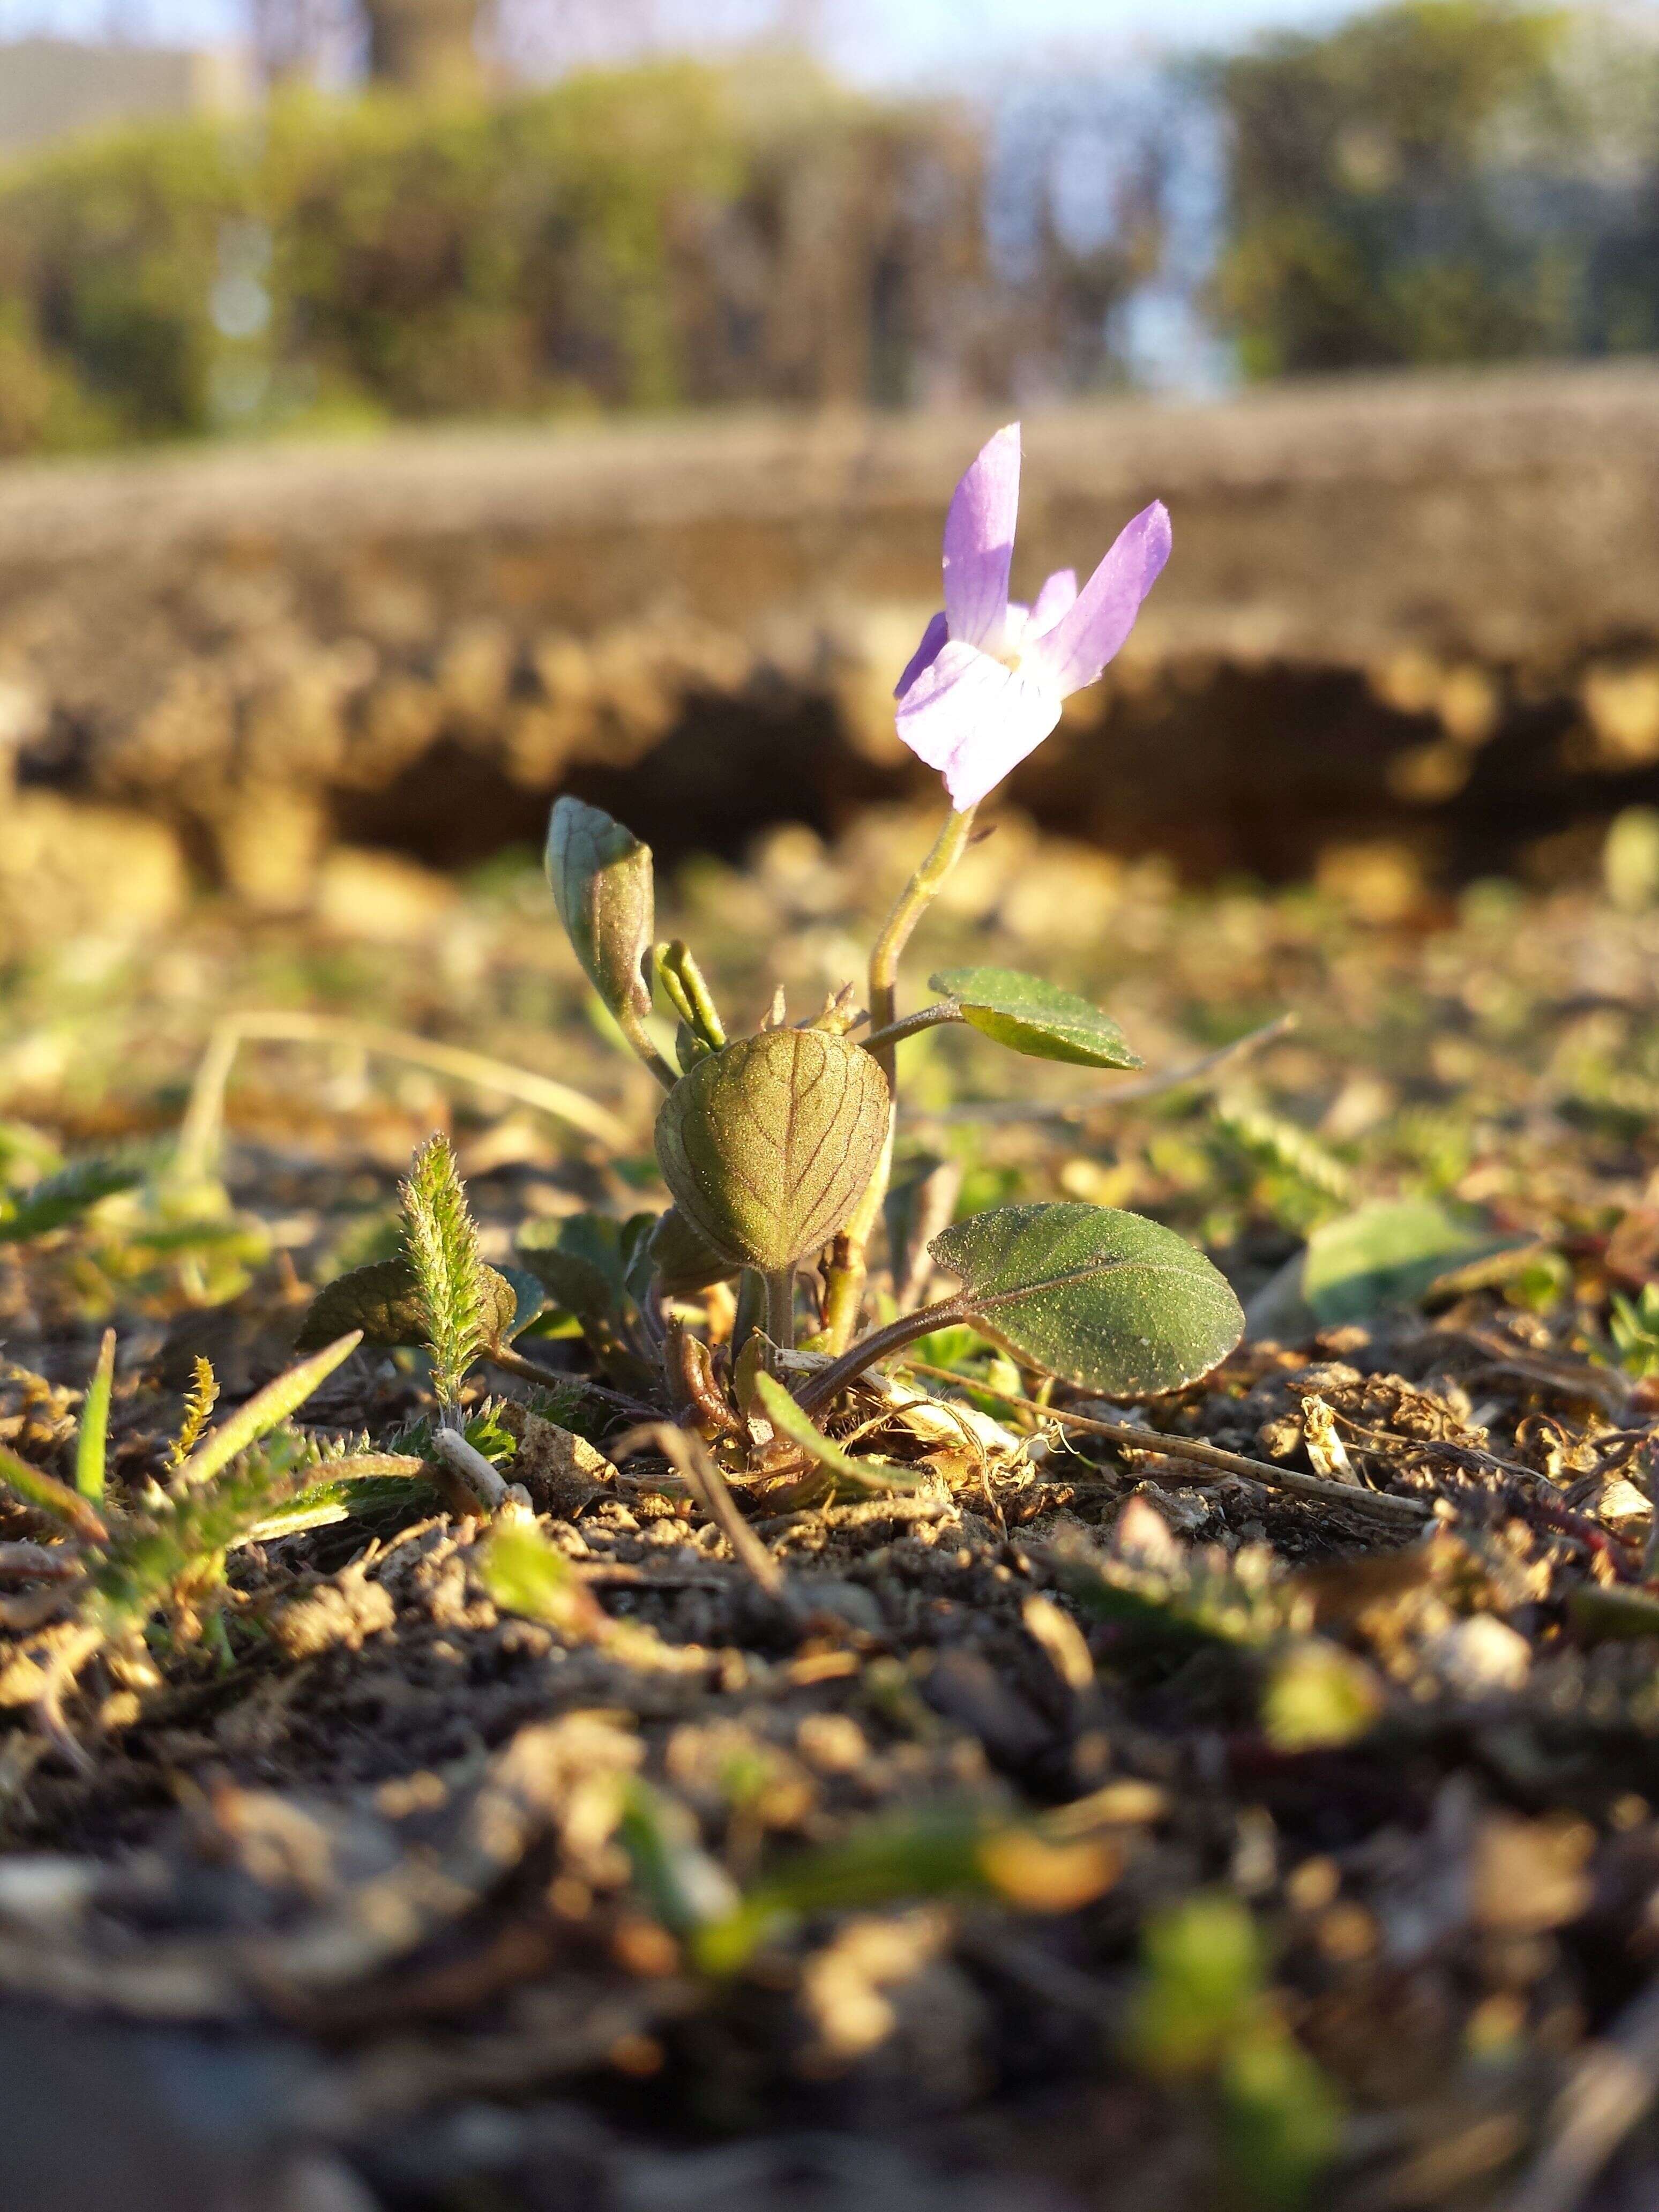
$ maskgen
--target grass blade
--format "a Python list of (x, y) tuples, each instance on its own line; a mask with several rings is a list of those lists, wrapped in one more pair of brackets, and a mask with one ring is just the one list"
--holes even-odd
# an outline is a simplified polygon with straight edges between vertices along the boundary
[(100, 1543), (108, 1540), (107, 1526), (91, 1504), (71, 1488), (34, 1466), (0, 1443), (0, 1481), (37, 1510), (53, 1519), (87, 1541)]
[(83, 1401), (76, 1442), (75, 1487), (81, 1498), (100, 1504), (106, 1490), (108, 1423), (116, 1348), (116, 1334), (112, 1328), (103, 1335), (97, 1362)]
[(864, 1491), (908, 1491), (916, 1488), (920, 1479), (912, 1469), (875, 1459), (854, 1457), (820, 1431), (782, 1384), (762, 1371), (754, 1377), (759, 1405), (775, 1431), (804, 1450), (814, 1462), (840, 1480)]
[(238, 1455), (294, 1413), (361, 1343), (361, 1332), (352, 1331), (278, 1376), (211, 1432), (178, 1471), (173, 1486), (175, 1491), (188, 1491), (211, 1480)]

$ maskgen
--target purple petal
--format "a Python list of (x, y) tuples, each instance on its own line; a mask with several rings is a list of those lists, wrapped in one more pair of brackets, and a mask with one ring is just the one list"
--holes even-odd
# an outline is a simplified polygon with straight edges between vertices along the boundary
[(931, 665), (947, 641), (949, 633), (947, 616), (942, 611), (931, 617), (920, 643), (895, 688), (895, 699), (902, 699), (920, 675)]
[(1029, 629), (1030, 635), (1036, 637), (1052, 629), (1076, 601), (1079, 592), (1075, 569), (1066, 568), (1052, 574), (1043, 584), (1030, 610)]
[(985, 446), (957, 486), (948, 513), (944, 534), (945, 599), (951, 640), (994, 651), (1000, 645), (1008, 600), (1008, 584), (1018, 511), (1020, 469), (1020, 429), (1017, 422), (1000, 430)]
[(1012, 669), (973, 647), (952, 640), (906, 695), (897, 711), (896, 726), (900, 739), (929, 765), (943, 772), (953, 805), (962, 811), (977, 803), (1050, 732), (1060, 717), (1060, 698), (1056, 690), (1031, 673)]
[(1125, 527), (1069, 611), (1030, 650), (1030, 658), (1042, 662), (1044, 673), (1065, 696), (1094, 682), (1128, 636), (1142, 603), (1168, 559), (1172, 540), (1169, 516), (1161, 502), (1153, 502)]

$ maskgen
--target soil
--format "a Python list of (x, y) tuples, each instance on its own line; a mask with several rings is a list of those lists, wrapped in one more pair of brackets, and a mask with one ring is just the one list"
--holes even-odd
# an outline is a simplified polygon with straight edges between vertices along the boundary
[[(964, 1206), (1069, 1195), (1154, 1212), (1208, 1245), (1256, 1317), (1241, 1348), (1200, 1384), (1138, 1407), (1054, 1393), (1050, 1407), (1131, 1427), (1124, 1443), (1018, 1407), (1039, 1379), (980, 1360), (943, 1390), (955, 1442), (891, 1397), (850, 1406), (842, 1434), (912, 1466), (913, 1492), (750, 1510), (791, 1600), (769, 1596), (648, 1452), (626, 1456), (575, 1339), (535, 1344), (562, 1390), (483, 1367), (520, 1508), (570, 1565), (580, 1601), (559, 1627), (505, 1606), (489, 1561), (501, 1524), (429, 1496), (233, 1551), (220, 1627), (176, 1609), (149, 1636), (150, 1680), (105, 1651), (53, 1708), (14, 1701), (0, 1742), (0, 2086), (10, 2202), (44, 2212), (106, 2203), (179, 2212), (503, 2212), (787, 2207), (805, 2212), (1127, 2212), (1217, 2204), (1634, 2209), (1659, 2185), (1652, 1901), (1659, 1879), (1659, 1697), (1646, 1560), (1655, 1391), (1613, 1322), (1659, 1275), (1659, 922), (1577, 892), (1534, 897), (1495, 885), (1386, 928), (1323, 896), (1182, 897), (1156, 867), (1118, 868), (1008, 820), (966, 867), (916, 956), (1045, 963), (1109, 1005), (1155, 1069), (1177, 1067), (1289, 1010), (1298, 1024), (1193, 1079), (1114, 1105), (1113, 1079), (1012, 1061), (954, 1036), (910, 1063), (907, 1150), (963, 1169)], [(216, 1014), (298, 998), (447, 1036), (587, 1087), (641, 1130), (640, 1149), (605, 1152), (520, 1109), (351, 1056), (253, 1048), (234, 1079), (217, 1228), (161, 1244), (142, 1191), (0, 1258), (0, 1443), (63, 1476), (101, 1328), (118, 1329), (112, 1508), (164, 1476), (197, 1358), (210, 1357), (228, 1409), (283, 1367), (312, 1286), (382, 1247), (410, 1143), (448, 1120), (491, 1259), (526, 1218), (651, 1203), (646, 1091), (583, 1022), (573, 970), (530, 881), (507, 878), (430, 917), (423, 937), (375, 947), (203, 910), (161, 951), (84, 940), (15, 973), (0, 1008), (1, 1163), (21, 1186), (51, 1146), (160, 1140)], [(843, 969), (917, 825), (872, 817), (839, 848), (779, 832), (739, 874), (704, 862), (676, 883), (672, 914), (744, 1023), (783, 981), (799, 1007)], [(1220, 1896), (1248, 1911), (1261, 1947), (1249, 2045), (1318, 2069), (1273, 2109), (1287, 2131), (1337, 2114), (1311, 2162), (1243, 2124), (1252, 2106), (1221, 2059), (1176, 2063), (1154, 2035), (1160, 1926)], [(1304, 1236), (1362, 1202), (1406, 1192), (1479, 1207), (1514, 1250), (1404, 1306), (1324, 1323), (1285, 1295)], [(302, 1409), (311, 1435), (394, 1449), (430, 1404), (417, 1358), (360, 1352)], [(790, 1899), (723, 1968), (698, 1947), (720, 1899)], [(8, 1580), (3, 1686), (39, 1628), (40, 1563)], [(0, 1540), (56, 1542), (40, 1515), (9, 1502)], [(1245, 1473), (1182, 1455), (1196, 1441), (1250, 1463)]]

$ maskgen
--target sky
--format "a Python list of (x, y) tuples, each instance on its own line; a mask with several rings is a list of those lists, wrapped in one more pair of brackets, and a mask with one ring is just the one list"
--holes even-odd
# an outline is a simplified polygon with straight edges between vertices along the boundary
[[(805, 1), (818, 27), (817, 43), (840, 74), (854, 81), (873, 84), (969, 83), (1007, 67), (1063, 65), (1068, 50), (1087, 53), (1097, 68), (1103, 48), (1132, 53), (1237, 43), (1268, 27), (1316, 27), (1346, 13), (1342, 0), (815, 0)], [(239, 0), (0, 0), (0, 38), (40, 33), (94, 38), (115, 27), (128, 35), (179, 43), (218, 42), (235, 38), (243, 11)], [(709, 10), (692, 0), (681, 15), (688, 23), (707, 22)], [(744, 0), (738, 0), (728, 19), (741, 23)], [(670, 20), (682, 9), (667, 0), (662, 11)]]

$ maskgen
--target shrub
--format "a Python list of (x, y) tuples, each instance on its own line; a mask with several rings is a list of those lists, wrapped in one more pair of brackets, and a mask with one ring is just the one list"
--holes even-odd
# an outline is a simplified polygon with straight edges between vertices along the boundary
[(684, 64), (586, 75), (497, 103), (439, 104), (383, 92), (349, 101), (289, 95), (253, 119), (150, 125), (59, 148), (0, 174), (0, 453), (156, 438), (349, 413), (380, 418), (652, 406), (713, 399), (902, 398), (924, 358), (952, 343), (950, 286), (975, 270), (982, 229), (978, 143), (946, 110), (882, 106), (803, 77), (775, 92), (740, 76)]

